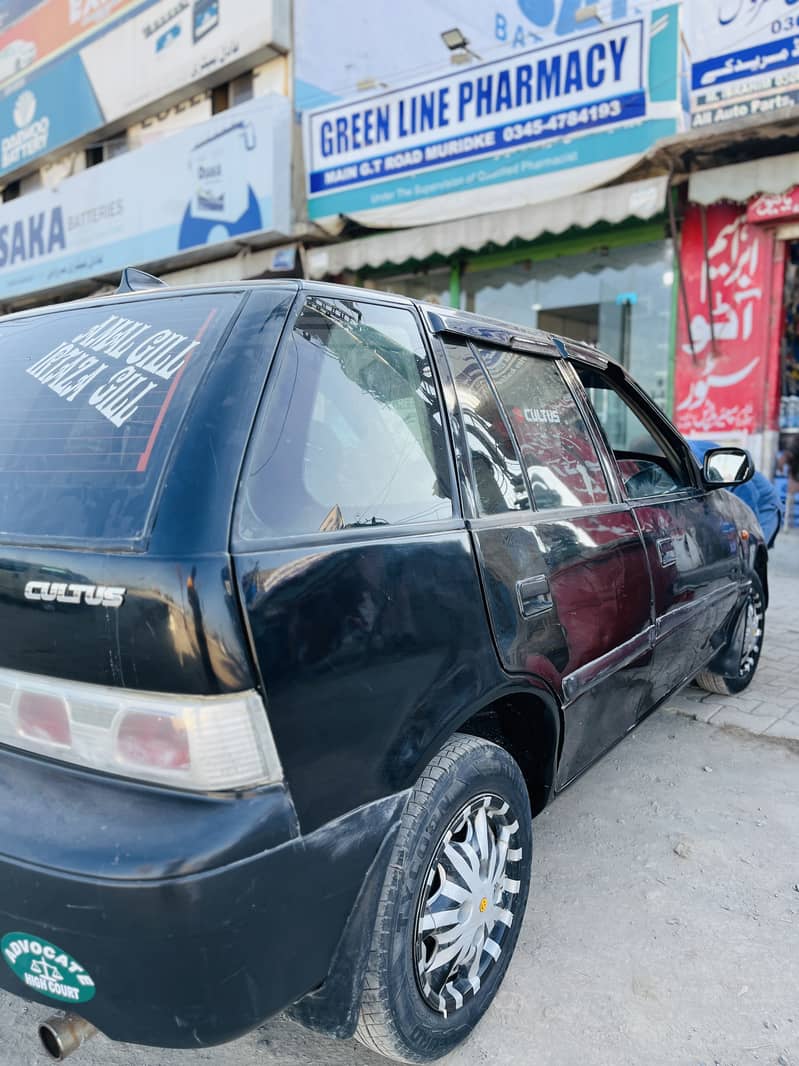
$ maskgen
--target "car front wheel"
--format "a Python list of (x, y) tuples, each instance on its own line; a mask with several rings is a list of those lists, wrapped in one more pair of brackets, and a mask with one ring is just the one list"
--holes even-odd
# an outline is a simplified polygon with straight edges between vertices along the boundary
[(765, 624), (765, 598), (762, 584), (757, 574), (753, 573), (747, 598), (741, 610), (731, 641), (731, 646), (737, 650), (737, 667), (734, 672), (724, 675), (707, 670), (700, 672), (695, 679), (695, 683), (705, 691), (725, 695), (732, 695), (743, 691), (753, 679), (758, 665), (763, 644)]
[(357, 1037), (368, 1048), (395, 1060), (418, 1063), (433, 1061), (450, 1051), (470, 1033), (488, 1007), (505, 974), (517, 940), (529, 889), (532, 847), (532, 832), (529, 796), (519, 766), (503, 748), (478, 738), (456, 733), (425, 769), (409, 797), (384, 883), (365, 977)]

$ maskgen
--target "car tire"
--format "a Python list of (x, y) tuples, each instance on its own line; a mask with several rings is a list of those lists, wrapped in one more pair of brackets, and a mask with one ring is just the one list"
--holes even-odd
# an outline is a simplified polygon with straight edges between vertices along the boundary
[(456, 733), (422, 772), (407, 801), (384, 882), (365, 975), (356, 1038), (368, 1048), (393, 1060), (415, 1063), (429, 1062), (444, 1056), (469, 1035), (490, 1004), (506, 972), (517, 941), (529, 891), (532, 850), (532, 829), (529, 795), (518, 764), (503, 748), (479, 738)]
[(695, 683), (707, 692), (723, 695), (732, 695), (742, 692), (751, 682), (756, 672), (763, 644), (765, 624), (765, 598), (762, 584), (757, 574), (752, 573), (750, 587), (747, 599), (741, 610), (742, 630), (740, 624), (735, 627), (732, 642), (739, 641), (741, 650), (737, 673), (724, 675), (708, 670), (701, 671), (695, 678)]

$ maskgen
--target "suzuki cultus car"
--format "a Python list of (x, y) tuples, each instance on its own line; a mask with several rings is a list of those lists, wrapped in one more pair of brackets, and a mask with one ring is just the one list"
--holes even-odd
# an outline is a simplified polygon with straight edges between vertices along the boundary
[(232, 1040), (285, 1008), (304, 1025), (410, 1063), (436, 1059), (464, 1039), (490, 1004), (511, 961), (531, 885), (532, 817), (669, 695), (692, 679), (715, 690), (736, 692), (750, 683), (761, 650), (767, 593), (767, 552), (754, 515), (725, 488), (751, 477), (751, 459), (736, 447), (709, 450), (700, 470), (684, 440), (623, 369), (594, 349), (558, 337), (371, 291), (290, 281), (172, 290), (138, 277), (113, 296), (0, 319), (0, 985), (11, 993), (67, 1011), (41, 1026), (45, 1048), (62, 1058), (96, 1028), (115, 1041), (194, 1049)]

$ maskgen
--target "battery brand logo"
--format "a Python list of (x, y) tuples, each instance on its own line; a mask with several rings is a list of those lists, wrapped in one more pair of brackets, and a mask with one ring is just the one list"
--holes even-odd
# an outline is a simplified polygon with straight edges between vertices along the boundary
[(21, 93), (16, 101), (13, 112), (13, 119), (18, 129), (28, 126), (34, 119), (36, 111), (36, 98), (33, 92), (26, 90)]
[(14, 105), (12, 117), (17, 131), (0, 139), (0, 163), (4, 169), (21, 162), (45, 150), (48, 144), (50, 120), (46, 115), (36, 119), (37, 103), (35, 94), (29, 90), (24, 90), (17, 98)]
[(119, 608), (123, 604), (127, 589), (123, 587), (114, 587), (101, 585), (65, 583), (53, 583), (42, 581), (30, 581), (25, 586), (24, 595), (27, 600), (41, 602), (53, 602), (76, 605), (81, 604), (94, 607)]

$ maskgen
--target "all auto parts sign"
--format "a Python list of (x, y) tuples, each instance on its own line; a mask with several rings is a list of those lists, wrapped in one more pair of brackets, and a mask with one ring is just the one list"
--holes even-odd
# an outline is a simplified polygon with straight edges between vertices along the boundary
[(799, 103), (799, 4), (794, 0), (703, 0), (685, 6), (685, 32), (690, 58), (691, 121), (694, 128), (756, 115), (770, 116), (775, 112)]

